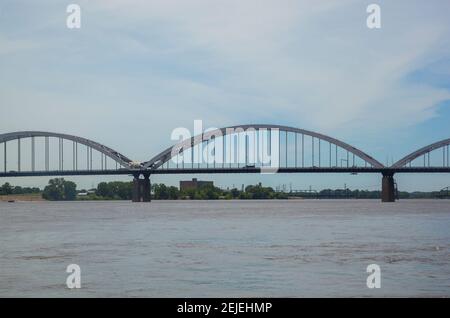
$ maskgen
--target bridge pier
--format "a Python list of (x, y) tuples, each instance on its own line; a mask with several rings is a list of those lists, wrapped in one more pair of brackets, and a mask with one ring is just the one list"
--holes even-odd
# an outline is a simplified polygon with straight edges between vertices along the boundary
[(140, 202), (141, 194), (141, 190), (140, 186), (139, 175), (135, 175), (133, 181), (132, 198), (132, 202)]
[(394, 178), (394, 173), (383, 173), (382, 181), (382, 185), (381, 198), (382, 202), (395, 202), (396, 196), (396, 192)]
[(151, 175), (147, 174), (145, 176), (144, 174), (144, 179), (141, 179), (142, 185), (141, 183), (142, 195), (142, 201), (145, 202), (151, 202), (151, 187), (150, 176)]
[(133, 182), (132, 197), (132, 202), (150, 202), (151, 200), (151, 190), (150, 175), (148, 174), (144, 174), (144, 178), (142, 179), (141, 179), (139, 174), (135, 175), (134, 176)]

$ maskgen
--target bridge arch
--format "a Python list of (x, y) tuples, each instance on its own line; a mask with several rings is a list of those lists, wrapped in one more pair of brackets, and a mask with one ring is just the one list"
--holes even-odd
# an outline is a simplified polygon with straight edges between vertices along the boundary
[[(414, 160), (422, 156), (424, 156), (437, 149), (442, 148), (444, 149), (443, 156), (443, 166), (449, 166), (449, 152), (450, 138), (449, 138), (431, 144), (421, 148), (411, 153), (399, 160), (390, 167), (395, 168), (400, 168), (405, 166), (409, 164)], [(425, 163), (425, 157), (424, 160)]]
[(0, 134), (0, 144), (9, 142), (9, 141), (25, 139), (25, 138), (44, 137), (50, 137), (59, 138), (64, 140), (68, 140), (85, 146), (95, 150), (101, 153), (115, 161), (119, 164), (124, 167), (131, 167), (132, 162), (129, 158), (115, 150), (99, 143), (88, 139), (72, 135), (66, 134), (57, 133), (40, 131), (23, 131), (19, 132), (14, 132), (10, 133)]
[(197, 145), (210, 139), (210, 138), (218, 133), (225, 136), (229, 130), (235, 131), (241, 129), (245, 132), (246, 130), (251, 129), (259, 130), (263, 129), (270, 130), (276, 129), (282, 132), (300, 134), (328, 142), (349, 152), (358, 157), (375, 168), (384, 168), (384, 165), (366, 153), (344, 142), (326, 135), (303, 129), (288, 126), (261, 124), (252, 125), (246, 124), (248, 125), (239, 125), (220, 128), (216, 130), (208, 131), (180, 142), (166, 149), (149, 160), (149, 161), (142, 163), (142, 166), (147, 169), (157, 169), (173, 158), (173, 151), (174, 147), (181, 148), (192, 148)]

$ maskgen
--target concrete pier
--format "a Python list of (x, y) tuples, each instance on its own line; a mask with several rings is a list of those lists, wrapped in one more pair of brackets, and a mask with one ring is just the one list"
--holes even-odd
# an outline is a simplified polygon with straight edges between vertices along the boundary
[(150, 176), (148, 175), (144, 175), (144, 179), (140, 179), (141, 185), (141, 191), (142, 201), (145, 202), (150, 202), (151, 200), (151, 189)]
[(139, 175), (135, 175), (133, 181), (132, 198), (132, 202), (150, 202), (151, 200), (151, 190), (150, 175), (146, 174), (145, 174), (143, 179), (141, 179)]
[(132, 197), (132, 202), (140, 202), (141, 195), (140, 190), (140, 188), (139, 175), (135, 176), (134, 176), (133, 182)]
[(382, 202), (395, 202), (396, 196), (396, 192), (394, 182), (393, 173), (383, 173), (382, 182), (382, 187), (381, 196)]

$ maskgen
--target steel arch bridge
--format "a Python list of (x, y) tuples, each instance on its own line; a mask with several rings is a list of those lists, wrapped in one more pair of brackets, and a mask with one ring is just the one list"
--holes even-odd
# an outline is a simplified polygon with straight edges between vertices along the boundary
[(450, 186), (443, 188), (439, 191), (438, 197), (441, 198), (450, 198)]
[[(244, 173), (353, 173), (379, 173), (383, 174), (382, 185), (382, 201), (393, 202), (396, 197), (395, 181), (393, 177), (395, 173), (450, 173), (449, 154), (450, 138), (433, 143), (409, 154), (390, 166), (386, 166), (365, 152), (336, 138), (311, 131), (287, 126), (260, 124), (258, 125), (239, 125), (209, 130), (195, 136), (189, 136), (144, 162), (134, 161), (117, 151), (100, 143), (81, 137), (59, 133), (36, 131), (28, 131), (0, 134), (0, 157), (4, 158), (0, 165), (0, 177), (42, 176), (93, 175), (134, 175), (133, 201), (150, 201), (150, 174)], [(58, 156), (50, 156), (50, 149), (57, 150)]]
[(399, 160), (391, 166), (394, 168), (399, 168), (408, 166), (412, 167), (413, 162), (417, 159), (423, 157), (423, 167), (431, 167), (430, 158), (430, 153), (438, 149), (442, 149), (442, 167), (449, 167), (449, 152), (450, 138), (449, 138), (431, 144), (417, 150)]
[(125, 156), (109, 147), (88, 139), (71, 135), (58, 133), (37, 131), (25, 131), (21, 132), (15, 132), (3, 134), (0, 134), (0, 144), (3, 144), (4, 166), (4, 171), (7, 172), (7, 143), (14, 140), (17, 140), (17, 171), (21, 171), (21, 157), (22, 151), (21, 143), (23, 139), (31, 139), (31, 171), (35, 171), (36, 165), (36, 154), (35, 150), (36, 144), (36, 138), (43, 137), (45, 144), (45, 170), (50, 171), (50, 158), (49, 154), (50, 146), (50, 138), (54, 138), (58, 140), (59, 162), (59, 170), (63, 170), (64, 150), (64, 140), (71, 141), (73, 147), (72, 151), (73, 159), (72, 157), (73, 169), (74, 171), (78, 170), (78, 146), (82, 145), (86, 147), (87, 163), (87, 170), (92, 170), (92, 150), (95, 150), (102, 154), (102, 162), (105, 162), (105, 157), (109, 157), (115, 162), (122, 167), (131, 167), (132, 161)]
[[(284, 158), (286, 167), (288, 167), (288, 152), (294, 151), (295, 162), (295, 166), (300, 166), (298, 158), (301, 159), (301, 167), (305, 167), (305, 148), (309, 147), (305, 143), (305, 136), (310, 138), (311, 167), (315, 167), (317, 162), (318, 167), (322, 167), (321, 154), (321, 142), (326, 142), (329, 147), (329, 167), (339, 167), (338, 152), (338, 148), (347, 152), (347, 159), (340, 158), (346, 161), (346, 166), (349, 167), (350, 161), (349, 154), (353, 155), (353, 166), (355, 166), (355, 158), (357, 157), (363, 160), (365, 167), (370, 166), (376, 168), (383, 168), (382, 164), (369, 155), (358, 149), (340, 140), (315, 132), (287, 126), (257, 124), (259, 125), (247, 125), (233, 126), (216, 129), (206, 132), (200, 135), (194, 136), (166, 149), (148, 161), (143, 163), (143, 167), (155, 169), (161, 167), (179, 154), (178, 150), (193, 148), (197, 147), (202, 144), (208, 143), (220, 136), (224, 139), (221, 144), (224, 157), (219, 163), (224, 163), (228, 158), (226, 155), (226, 136), (238, 138), (234, 151), (239, 159), (239, 152), (244, 150), (244, 157), (248, 160), (249, 154), (249, 150), (246, 145), (239, 146), (239, 142), (248, 144), (251, 138), (258, 140), (254, 143), (258, 146), (258, 142), (261, 138), (260, 134), (269, 133), (273, 132), (274, 130), (278, 132), (278, 145), (282, 144), (282, 137), (283, 133), (285, 137), (285, 143), (284, 148), (286, 151)], [(294, 149), (289, 149), (288, 144), (288, 138), (290, 133), (294, 138)], [(242, 140), (238, 135), (243, 135), (249, 138)], [(228, 151), (234, 148), (229, 145)], [(268, 141), (270, 147), (271, 137)], [(190, 163), (194, 163), (191, 157)], [(281, 153), (278, 161), (280, 161)]]

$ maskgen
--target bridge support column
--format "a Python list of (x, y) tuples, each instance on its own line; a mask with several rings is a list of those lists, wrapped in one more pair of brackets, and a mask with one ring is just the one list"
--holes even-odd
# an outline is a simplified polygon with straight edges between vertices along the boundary
[(144, 179), (140, 179), (141, 185), (142, 202), (151, 202), (151, 190), (150, 175), (146, 174), (145, 176), (144, 174)]
[(133, 180), (132, 195), (132, 202), (141, 202), (141, 189), (139, 175), (135, 175)]
[(383, 173), (382, 181), (382, 185), (381, 198), (382, 202), (395, 202), (396, 196), (396, 192), (394, 180), (393, 175), (395, 174), (391, 173)]
[(133, 180), (132, 197), (132, 202), (150, 202), (151, 200), (151, 192), (150, 175), (148, 174), (144, 174), (144, 178), (142, 179), (141, 180), (140, 175), (135, 175)]

